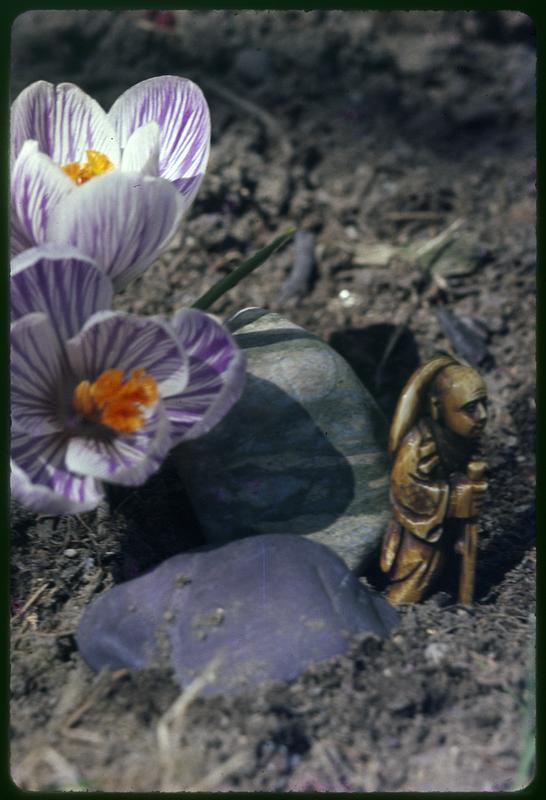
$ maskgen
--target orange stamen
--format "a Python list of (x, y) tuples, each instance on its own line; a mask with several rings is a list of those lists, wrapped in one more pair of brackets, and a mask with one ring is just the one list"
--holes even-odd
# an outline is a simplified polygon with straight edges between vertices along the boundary
[(107, 156), (100, 152), (95, 150), (86, 150), (87, 161), (82, 164), (78, 162), (72, 162), (61, 167), (63, 171), (79, 186), (92, 178), (114, 169), (114, 166)]
[(109, 369), (102, 373), (94, 383), (87, 380), (81, 381), (75, 389), (73, 396), (73, 404), (77, 412), (87, 419), (107, 426), (118, 432), (129, 433), (139, 430), (144, 424), (143, 407), (152, 407), (159, 398), (159, 392), (156, 381), (142, 369), (134, 369), (128, 379), (123, 383), (123, 370)]

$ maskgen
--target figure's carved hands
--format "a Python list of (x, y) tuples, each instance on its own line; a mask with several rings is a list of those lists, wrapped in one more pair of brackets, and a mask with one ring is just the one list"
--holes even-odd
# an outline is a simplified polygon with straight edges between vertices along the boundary
[(465, 476), (461, 476), (452, 483), (448, 516), (453, 517), (466, 519), (478, 516), (481, 512), (486, 492), (489, 484), (483, 480), (471, 480)]

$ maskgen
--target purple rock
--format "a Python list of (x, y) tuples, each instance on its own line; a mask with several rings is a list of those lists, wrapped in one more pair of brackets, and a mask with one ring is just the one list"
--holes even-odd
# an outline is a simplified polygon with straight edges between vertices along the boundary
[(93, 669), (130, 667), (171, 666), (180, 685), (185, 687), (220, 653), (221, 659), (215, 682), (205, 687), (204, 694), (239, 690), (271, 680), (290, 681), (312, 664), (346, 652), (348, 638), (354, 633), (367, 631), (385, 637), (398, 623), (398, 615), (385, 599), (363, 586), (341, 559), (326, 547), (296, 535), (267, 534), (233, 541), (221, 547), (207, 547), (171, 557), (148, 573), (108, 590), (88, 607), (79, 626), (77, 641), (82, 656)]

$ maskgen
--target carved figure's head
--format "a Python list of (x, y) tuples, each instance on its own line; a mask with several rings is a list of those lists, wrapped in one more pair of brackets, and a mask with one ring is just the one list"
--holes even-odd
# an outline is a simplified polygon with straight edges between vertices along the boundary
[(479, 438), (483, 432), (487, 419), (487, 390), (485, 382), (475, 370), (469, 367), (458, 364), (452, 364), (443, 368), (434, 379), (430, 391), (430, 412), (433, 419), (446, 427), (454, 433), (464, 438)]
[(476, 439), (480, 437), (487, 420), (487, 391), (485, 383), (475, 370), (462, 364), (449, 355), (440, 355), (425, 363), (414, 372), (404, 387), (400, 396), (391, 426), (389, 440), (389, 453), (395, 453), (403, 439), (420, 417), (429, 413), (435, 421), (450, 431), (464, 438)]

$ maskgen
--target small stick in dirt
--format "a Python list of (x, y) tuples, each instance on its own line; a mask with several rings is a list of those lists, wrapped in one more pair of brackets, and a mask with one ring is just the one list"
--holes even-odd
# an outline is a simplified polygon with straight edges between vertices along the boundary
[(12, 618), (12, 622), (21, 617), (36, 603), (39, 598), (47, 589), (49, 584), (46, 582), (35, 591), (22, 607), (14, 614)]
[(94, 539), (95, 533), (91, 527), (84, 521), (81, 515), (77, 514), (75, 516), (78, 521), (91, 535)]
[(379, 364), (376, 369), (374, 377), (374, 381), (376, 388), (381, 387), (386, 366), (400, 338), (408, 327), (410, 322), (414, 317), (421, 306), (425, 304), (429, 305), (438, 294), (440, 287), (435, 283), (430, 283), (421, 291), (413, 290), (412, 297), (402, 322), (395, 327), (388, 341)]
[[(439, 234), (418, 247), (406, 248), (406, 258), (409, 254), (411, 261), (418, 263), (423, 271), (424, 285), (419, 292), (414, 292), (414, 296), (403, 322), (395, 328), (385, 350), (375, 375), (375, 384), (377, 388), (381, 385), (383, 373), (386, 363), (401, 335), (422, 304), (431, 302), (438, 294), (440, 290), (446, 290), (448, 286), (444, 276), (435, 271), (434, 266), (440, 257), (450, 245), (454, 237), (463, 225), (464, 221), (461, 217), (452, 223)], [(465, 357), (462, 351), (458, 351)], [(430, 212), (419, 212), (426, 214)]]
[(34, 635), (38, 637), (47, 637), (60, 638), (68, 636), (73, 636), (77, 633), (77, 628), (71, 628), (58, 631), (35, 631)]
[(208, 78), (200, 82), (202, 87), (209, 90), (258, 119), (264, 126), (268, 134), (271, 141), (276, 143), (281, 148), (285, 162), (291, 162), (293, 155), (293, 147), (286, 131), (279, 123), (277, 119), (264, 109), (248, 99), (242, 97), (223, 86), (213, 79)]
[(127, 503), (134, 500), (140, 494), (136, 491), (131, 491), (112, 509), (112, 513), (117, 514), (124, 506)]
[(185, 718), (189, 707), (201, 692), (205, 685), (213, 680), (221, 660), (220, 656), (216, 656), (208, 665), (199, 676), (194, 679), (163, 715), (158, 722), (156, 732), (158, 746), (159, 760), (161, 768), (161, 791), (179, 791), (185, 788), (176, 785), (174, 778), (176, 767), (180, 761), (180, 739), (185, 723)]
[(247, 765), (250, 755), (247, 751), (237, 753), (211, 771), (207, 776), (200, 781), (184, 789), (184, 791), (189, 793), (200, 792), (210, 792), (216, 790), (218, 786), (232, 774)]
[(462, 320), (447, 308), (440, 307), (435, 311), (442, 330), (445, 336), (449, 339), (452, 344), (454, 349), (467, 361), (474, 366), (478, 366), (484, 362), (489, 356), (489, 352), (483, 337), (479, 335), (473, 330)]
[(297, 302), (309, 292), (312, 283), (315, 264), (314, 251), (315, 235), (308, 231), (298, 231), (295, 236), (295, 250), (293, 266), (288, 277), (281, 286), (276, 299), (276, 305), (283, 306), (289, 300), (293, 298)]
[(107, 671), (99, 675), (98, 679), (87, 700), (70, 715), (59, 728), (59, 731), (64, 734), (77, 723), (86, 712), (95, 705), (95, 704), (103, 695), (108, 693), (117, 681), (126, 676), (129, 672), (128, 668), (124, 668), (112, 673)]
[(397, 344), (407, 327), (410, 315), (408, 314), (405, 322), (400, 324), (395, 327), (390, 336), (380, 361), (375, 371), (374, 380), (375, 387), (378, 389), (382, 386), (384, 373), (386, 365), (390, 358)]
[(96, 509), (96, 515), (97, 531), (100, 537), (107, 533), (107, 529), (108, 523), (110, 519), (110, 511), (108, 502), (106, 500), (102, 500), (99, 504)]
[(51, 784), (56, 784), (61, 790), (67, 786), (76, 786), (80, 780), (78, 772), (61, 753), (49, 746), (43, 746), (32, 751), (13, 769), (13, 777), (16, 785), (28, 791), (38, 791), (45, 788), (41, 767), (48, 766), (54, 775), (46, 783)]
[(425, 211), (401, 211), (399, 212), (386, 212), (385, 217), (394, 221), (441, 221), (445, 219), (445, 215), (437, 212)]
[(62, 735), (68, 738), (78, 741), (98, 746), (105, 744), (105, 740), (102, 735), (95, 731), (80, 728), (72, 729), (68, 728), (61, 731)]
[(85, 592), (85, 602), (87, 602), (97, 589), (99, 586), (104, 576), (104, 571), (100, 568), (98, 568), (95, 573), (90, 580), (86, 587)]

